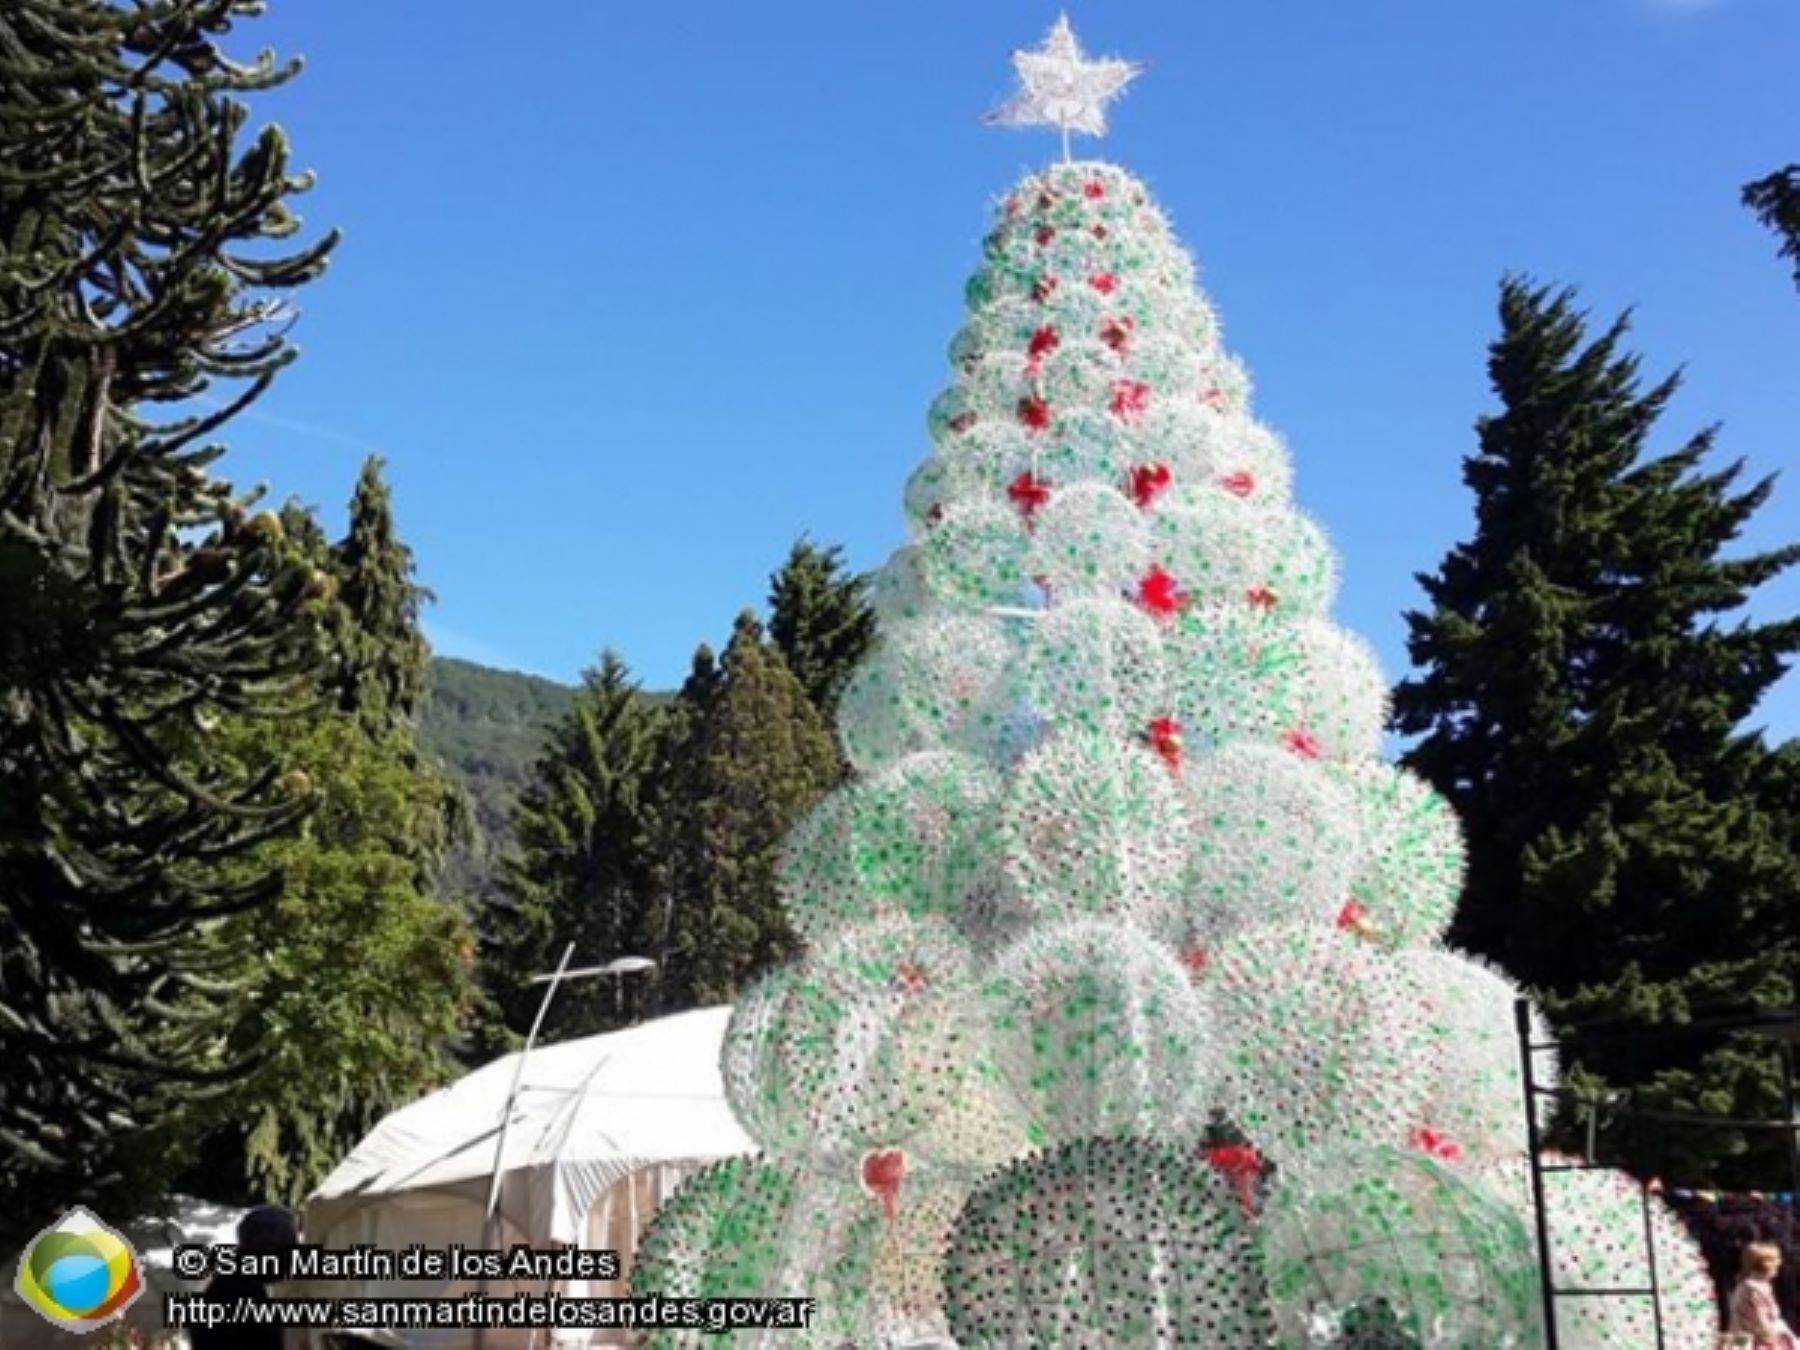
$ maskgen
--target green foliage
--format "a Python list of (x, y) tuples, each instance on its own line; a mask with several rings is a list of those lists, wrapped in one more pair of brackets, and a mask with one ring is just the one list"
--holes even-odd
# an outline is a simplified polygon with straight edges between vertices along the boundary
[(1781, 255), (1793, 261), (1795, 285), (1800, 288), (1800, 165), (1792, 165), (1746, 186), (1742, 193), (1742, 201), (1758, 215), (1763, 224), (1775, 232), (1782, 240)]
[[(567, 944), (574, 942), (578, 967), (635, 953), (653, 887), (645, 794), (656, 751), (660, 714), (639, 691), (622, 659), (608, 650), (597, 667), (586, 672), (569, 712), (554, 729), (512, 816), (518, 852), (503, 865), (504, 902), (486, 909), (489, 944), (484, 954), (483, 979), (509, 1030), (521, 1034), (529, 1029), (544, 990), (528, 983), (532, 975), (553, 970)], [(595, 1033), (623, 1024), (637, 1008), (638, 991), (592, 980), (561, 988), (539, 1034), (550, 1040)]]
[(782, 567), (771, 577), (769, 637), (827, 724), (833, 722), (840, 693), (874, 638), (875, 620), (867, 599), (868, 578), (845, 573), (841, 547), (820, 548), (804, 537), (795, 543)]
[(331, 551), (331, 570), (337, 582), (337, 596), (350, 622), (344, 643), (338, 693), (340, 709), (355, 713), (376, 729), (415, 724), (425, 692), (429, 651), (418, 625), (421, 609), (431, 598), (428, 591), (414, 582), (412, 551), (400, 540), (392, 514), (390, 492), (382, 476), (383, 460), (372, 455), (364, 464), (349, 511), (349, 532)]
[(304, 778), (314, 808), (296, 835), (266, 844), (241, 865), (279, 870), (284, 883), (277, 901), (214, 927), (209, 939), (241, 974), (228, 1002), (233, 1014), (223, 1053), (255, 1064), (225, 1099), (210, 1101), (194, 1114), (218, 1134), (207, 1151), (247, 1175), (251, 1194), (292, 1204), (300, 1200), (382, 1115), (440, 1084), (452, 1068), (445, 1048), (459, 1029), (473, 997), (474, 934), (462, 913), (432, 900), (435, 864), (446, 849), (449, 781), (418, 763), (405, 729), (373, 734), (356, 712), (325, 711), (301, 727), (241, 722), (219, 737), (219, 752), (240, 758), (247, 773), (275, 763)]
[[(1721, 624), (1756, 588), (1800, 559), (1800, 548), (1723, 559), (1720, 555), (1769, 496), (1769, 480), (1735, 491), (1742, 463), (1702, 472), (1714, 435), (1706, 430), (1669, 455), (1646, 457), (1646, 441), (1678, 383), (1672, 378), (1640, 393), (1637, 359), (1620, 353), (1624, 319), (1591, 342), (1571, 296), (1507, 281), (1489, 369), (1503, 411), (1479, 422), (1480, 449), (1464, 465), (1477, 505), (1477, 532), (1422, 581), (1433, 610), (1408, 615), (1416, 674), (1396, 690), (1396, 727), (1420, 739), (1404, 759), (1456, 804), (1469, 834), (1470, 877), (1452, 937), (1539, 991), (1571, 1057), (1598, 1080), (1637, 1088), (1639, 1106), (1766, 1118), (1776, 1109), (1770, 1053), (1715, 1037), (1667, 1035), (1697, 1014), (1789, 1004), (1800, 951), (1800, 857), (1792, 824), (1793, 747), (1774, 753), (1740, 728), (1800, 644), (1800, 622)], [(1638, 1170), (1688, 1182), (1771, 1184), (1775, 1142), (1718, 1130), (1616, 1129), (1606, 1143)], [(1642, 1034), (1574, 1032), (1591, 1020), (1621, 1021)], [(1786, 815), (1771, 808), (1785, 791)]]
[(719, 663), (704, 646), (673, 706), (657, 760), (652, 822), (657, 886), (648, 937), (660, 966), (655, 996), (661, 1012), (728, 1002), (748, 980), (793, 955), (798, 945), (779, 902), (774, 875), (781, 843), (792, 826), (837, 780), (840, 766), (830, 734), (799, 682), (749, 613), (743, 614)]
[[(0, 564), (8, 588), (0, 640), (0, 1247), (76, 1200), (121, 1213), (155, 1185), (166, 1158), (144, 1130), (206, 1076), (231, 1072), (212, 1055), (218, 1030), (202, 988), (216, 977), (193, 939), (197, 921), (266, 901), (279, 878), (214, 866), (292, 828), (306, 805), (270, 772), (248, 775), (207, 755), (207, 731), (225, 719), (294, 713), (321, 655), (313, 619), (325, 580), (270, 514), (259, 514), (208, 468), (225, 452), (213, 434), (265, 390), (292, 354), (284, 339), (285, 292), (319, 275), (336, 236), (293, 249), (298, 222), (286, 203), (308, 183), (290, 172), (285, 138), (272, 127), (239, 144), (249, 115), (242, 97), (279, 85), (292, 72), (267, 57), (237, 65), (217, 45), (259, 7), (242, 0), (167, 0), (141, 7), (86, 0), (31, 0), (0, 7)], [(185, 415), (223, 379), (246, 382), (221, 408)]]

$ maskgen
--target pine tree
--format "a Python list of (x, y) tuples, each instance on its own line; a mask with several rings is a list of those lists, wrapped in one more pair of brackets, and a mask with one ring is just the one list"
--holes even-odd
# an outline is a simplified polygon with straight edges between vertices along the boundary
[(392, 514), (390, 491), (383, 477), (383, 460), (373, 455), (364, 463), (350, 508), (348, 535), (332, 550), (332, 565), (341, 602), (352, 623), (342, 676), (339, 705), (381, 725), (416, 724), (427, 681), (429, 650), (418, 624), (421, 608), (431, 600), (430, 592), (413, 580), (414, 566), (411, 550), (400, 540)]
[(806, 536), (795, 542), (783, 566), (771, 577), (769, 602), (769, 637), (823, 719), (832, 720), (842, 688), (874, 638), (874, 616), (867, 599), (867, 577), (846, 573), (841, 546), (821, 549)]
[[(1638, 359), (1621, 351), (1626, 319), (1590, 342), (1571, 294), (1506, 281), (1489, 369), (1503, 411), (1479, 422), (1480, 448), (1464, 469), (1477, 503), (1477, 531), (1422, 582), (1433, 609), (1409, 615), (1411, 659), (1422, 671), (1397, 688), (1396, 727), (1421, 738), (1405, 761), (1456, 804), (1469, 832), (1470, 878), (1452, 937), (1547, 995), (1547, 1012), (1564, 1024), (1616, 1018), (1652, 1033), (1700, 1015), (1791, 1003), (1800, 944), (1800, 855), (1764, 804), (1778, 761), (1743, 724), (1800, 643), (1800, 621), (1723, 624), (1757, 588), (1800, 559), (1800, 546), (1735, 559), (1720, 556), (1769, 497), (1771, 480), (1737, 490), (1742, 462), (1703, 472), (1715, 435), (1705, 430), (1671, 453), (1649, 457), (1646, 445), (1678, 383), (1673, 377), (1641, 392)], [(1637, 1105), (1766, 1118), (1776, 1103), (1769, 1055), (1697, 1037), (1638, 1036), (1619, 1030), (1564, 1038), (1585, 1073), (1640, 1088)], [(1728, 1167), (1747, 1142), (1728, 1131), (1645, 1129), (1612, 1141), (1646, 1175), (1752, 1180), (1767, 1154)]]
[(1742, 198), (1745, 205), (1752, 209), (1766, 226), (1775, 232), (1782, 240), (1781, 255), (1793, 261), (1795, 285), (1800, 288), (1800, 165), (1791, 165), (1786, 168), (1748, 185), (1743, 189)]
[[(207, 730), (228, 716), (273, 716), (303, 700), (319, 653), (305, 615), (328, 585), (286, 542), (279, 522), (208, 471), (224, 451), (214, 434), (265, 390), (288, 359), (283, 293), (319, 275), (336, 236), (281, 254), (299, 226), (287, 200), (309, 184), (290, 170), (285, 137), (271, 126), (240, 147), (248, 95), (279, 85), (293, 72), (267, 55), (240, 65), (219, 47), (236, 21), (259, 10), (246, 0), (177, 0), (126, 7), (95, 0), (32, 0), (0, 9), (0, 568), (8, 600), (0, 609), (0, 1226), (23, 1235), (70, 1202), (130, 1204), (128, 1172), (161, 1165), (132, 1130), (158, 1115), (213, 1045), (205, 972), (185, 939), (198, 919), (266, 901), (279, 884), (273, 875), (221, 876), (211, 865), (290, 829), (306, 808), (304, 784), (274, 767), (249, 779), (213, 758)], [(222, 407), (190, 411), (220, 379), (245, 383)]]
[[(661, 714), (646, 700), (620, 656), (608, 649), (597, 667), (586, 671), (569, 715), (554, 729), (512, 817), (519, 851), (504, 863), (504, 903), (488, 910), (489, 944), (484, 957), (484, 980), (509, 1029), (523, 1035), (539, 1006), (543, 989), (529, 984), (531, 975), (553, 969), (567, 944), (574, 941), (580, 965), (633, 954), (646, 926), (652, 891), (646, 800)], [(634, 981), (623, 989), (587, 982), (558, 991), (541, 1033), (548, 1040), (605, 1031), (634, 1018), (641, 993)]]
[(781, 841), (797, 821), (838, 779), (838, 761), (830, 733), (778, 651), (766, 642), (755, 615), (743, 613), (717, 666), (704, 646), (676, 702), (659, 754), (655, 820), (656, 886), (663, 912), (652, 915), (653, 956), (660, 963), (655, 995), (663, 1011), (728, 1002), (747, 980), (792, 955), (797, 941), (778, 900), (775, 876)]

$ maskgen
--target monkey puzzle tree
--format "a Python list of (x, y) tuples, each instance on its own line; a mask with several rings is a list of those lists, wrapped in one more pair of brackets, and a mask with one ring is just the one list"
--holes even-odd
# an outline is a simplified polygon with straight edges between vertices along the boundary
[(6, 1229), (28, 1231), (50, 1209), (127, 1184), (120, 1159), (148, 1154), (117, 1145), (158, 1114), (169, 1089), (209, 1067), (214, 980), (186, 939), (199, 921), (252, 906), (275, 889), (274, 875), (235, 876), (215, 864), (287, 829), (306, 808), (305, 784), (272, 769), (247, 778), (208, 759), (207, 730), (227, 715), (273, 715), (305, 697), (317, 648), (307, 613), (331, 587), (285, 540), (280, 521), (213, 475), (219, 429), (263, 392), (290, 358), (283, 293), (318, 276), (336, 237), (285, 247), (299, 227), (286, 202), (309, 183), (289, 170), (286, 139), (272, 126), (246, 139), (246, 96), (277, 86), (295, 71), (267, 54), (241, 65), (219, 44), (261, 6), (241, 0), (165, 0), (124, 6), (94, 0), (11, 0), (0, 13), (0, 570), (7, 596), (0, 608), (0, 1208)]

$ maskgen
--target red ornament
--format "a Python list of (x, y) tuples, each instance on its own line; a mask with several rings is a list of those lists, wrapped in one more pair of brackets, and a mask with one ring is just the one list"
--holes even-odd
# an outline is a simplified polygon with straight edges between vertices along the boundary
[(1044, 356), (1054, 352), (1059, 347), (1060, 339), (1055, 326), (1046, 324), (1037, 329), (1030, 338), (1028, 345), (1028, 356), (1034, 360), (1040, 359)]
[(1336, 925), (1340, 930), (1350, 932), (1363, 928), (1367, 919), (1367, 908), (1353, 898), (1344, 904), (1336, 920)]
[(896, 1216), (899, 1191), (907, 1171), (907, 1159), (903, 1150), (896, 1149), (872, 1150), (863, 1156), (860, 1169), (860, 1178), (863, 1188), (881, 1203), (886, 1218), (892, 1222)]
[(1105, 195), (1105, 188), (1103, 183), (1098, 180), (1088, 180), (1084, 185), (1083, 190), (1084, 196), (1089, 200), (1101, 200)]
[(1157, 498), (1171, 486), (1172, 474), (1168, 465), (1159, 462), (1135, 467), (1129, 472), (1129, 493), (1140, 509), (1149, 509)]
[(1412, 1131), (1410, 1138), (1412, 1146), (1442, 1161), (1455, 1162), (1460, 1161), (1463, 1155), (1460, 1146), (1446, 1134), (1430, 1127), (1419, 1127)]
[(1100, 335), (1103, 342), (1118, 355), (1123, 356), (1128, 353), (1136, 321), (1130, 316), (1108, 318), (1102, 325)]
[(1090, 279), (1090, 285), (1103, 295), (1111, 295), (1117, 288), (1117, 279), (1111, 272), (1096, 275)]
[(1264, 1160), (1255, 1148), (1245, 1145), (1210, 1146), (1204, 1150), (1207, 1162), (1232, 1183), (1246, 1218), (1253, 1214), (1255, 1202), (1254, 1186), (1261, 1174)]
[(1278, 597), (1275, 591), (1265, 585), (1258, 585), (1249, 589), (1246, 594), (1246, 598), (1252, 607), (1266, 611), (1272, 611), (1278, 603)]
[(1041, 247), (1047, 246), (1054, 240), (1056, 232), (1054, 228), (1044, 224), (1036, 230), (1034, 237), (1036, 244)]
[(1190, 602), (1190, 598), (1175, 577), (1160, 566), (1153, 566), (1138, 584), (1137, 604), (1158, 620), (1166, 621), (1185, 610)]
[(1042, 189), (1037, 199), (1036, 204), (1038, 211), (1050, 211), (1058, 197), (1051, 189)]
[(1323, 753), (1322, 745), (1314, 734), (1303, 728), (1296, 728), (1288, 731), (1283, 737), (1283, 746), (1306, 760), (1319, 760)]
[(973, 410), (961, 412), (948, 421), (949, 430), (957, 434), (961, 434), (966, 432), (977, 423), (978, 416)]
[(915, 963), (908, 962), (900, 965), (896, 972), (896, 980), (903, 992), (908, 995), (917, 995), (927, 988), (929, 981), (924, 969)]
[(1108, 237), (1109, 233), (1108, 228), (1103, 224), (1097, 223), (1092, 226), (1090, 231), (1095, 239), (1103, 241)]
[(1135, 421), (1146, 413), (1149, 407), (1151, 396), (1150, 386), (1140, 381), (1126, 379), (1114, 381), (1110, 411), (1124, 421)]
[(1209, 965), (1209, 955), (1204, 947), (1194, 946), (1182, 952), (1179, 959), (1191, 977), (1196, 979), (1204, 976)]
[(1228, 401), (1225, 392), (1216, 384), (1211, 384), (1200, 397), (1202, 401), (1216, 410), (1224, 411)]
[(1246, 498), (1254, 492), (1257, 485), (1255, 477), (1251, 472), (1239, 470), (1220, 480), (1220, 485), (1227, 491), (1241, 498)]
[(945, 513), (945, 506), (941, 503), (935, 503), (925, 512), (925, 519), (928, 525), (935, 525), (941, 522)]
[(1037, 279), (1034, 283), (1032, 293), (1035, 300), (1040, 303), (1047, 303), (1059, 285), (1058, 278), (1051, 274), (1045, 274)]
[(1038, 479), (1030, 470), (1020, 474), (1007, 488), (1008, 497), (1029, 523), (1049, 499), (1053, 485), (1047, 480)]
[(1179, 773), (1182, 761), (1183, 742), (1180, 723), (1174, 717), (1162, 717), (1154, 720), (1149, 724), (1147, 736), (1151, 748), (1160, 756), (1173, 772)]
[(1018, 407), (1018, 415), (1021, 422), (1032, 431), (1046, 430), (1051, 424), (1052, 419), (1050, 406), (1040, 395), (1034, 394), (1020, 400)]

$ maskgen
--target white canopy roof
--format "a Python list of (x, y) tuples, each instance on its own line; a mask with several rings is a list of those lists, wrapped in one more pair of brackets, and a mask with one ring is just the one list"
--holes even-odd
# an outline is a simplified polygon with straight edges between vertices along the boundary
[[(755, 1150), (725, 1100), (718, 1064), (720, 1048), (731, 1008), (719, 1007), (678, 1014), (621, 1031), (533, 1049), (528, 1057), (507, 1137), (499, 1211), (511, 1227), (533, 1241), (580, 1244), (588, 1209), (618, 1180), (653, 1164), (698, 1163)], [(306, 1204), (307, 1240), (320, 1242), (332, 1227), (361, 1207), (409, 1195), (464, 1199), (484, 1206), (494, 1165), (500, 1117), (520, 1058), (515, 1054), (496, 1060), (455, 1083), (390, 1115), (324, 1180)]]

